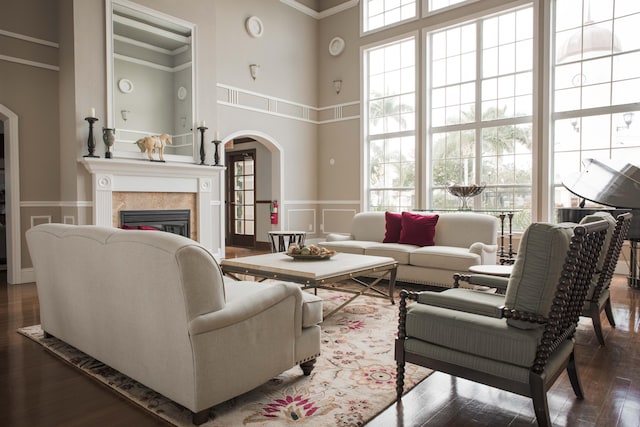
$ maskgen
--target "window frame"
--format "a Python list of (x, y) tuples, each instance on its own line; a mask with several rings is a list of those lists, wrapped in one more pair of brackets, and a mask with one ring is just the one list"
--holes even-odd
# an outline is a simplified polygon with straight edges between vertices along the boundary
[[(419, 148), (420, 144), (419, 137), (420, 124), (419, 115), (421, 110), (419, 97), (420, 83), (420, 66), (419, 61), (420, 43), (420, 31), (413, 31), (360, 47), (360, 64), (362, 80), (361, 91), (361, 148), (360, 159), (362, 184), (360, 188), (361, 192), (360, 197), (361, 203), (360, 210), (366, 211), (371, 209), (370, 200), (371, 187), (369, 174), (370, 170), (369, 158), (370, 140), (381, 140), (406, 136), (414, 136), (414, 198), (419, 207), (419, 199), (420, 185)], [(373, 138), (368, 134), (369, 124), (369, 75), (368, 52), (372, 50), (404, 42), (411, 39), (414, 41), (414, 113), (415, 130), (376, 134)]]
[[(424, 185), (421, 192), (421, 196), (424, 201), (423, 207), (434, 209), (432, 197), (433, 186), (432, 149), (432, 138), (435, 132), (431, 122), (431, 84), (432, 62), (431, 36), (433, 33), (475, 22), (477, 38), (476, 43), (476, 51), (484, 46), (480, 43), (482, 32), (482, 28), (478, 23), (496, 16), (513, 11), (530, 7), (532, 11), (532, 66), (530, 71), (533, 79), (531, 90), (532, 96), (531, 115), (510, 117), (506, 119), (483, 120), (480, 118), (469, 124), (463, 124), (440, 126), (434, 129), (444, 130), (448, 127), (453, 131), (468, 129), (476, 133), (476, 149), (474, 155), (474, 166), (477, 170), (476, 177), (481, 176), (478, 168), (482, 163), (482, 141), (481, 137), (483, 130), (507, 124), (516, 125), (526, 123), (531, 126), (531, 182), (529, 186), (531, 193), (530, 215), (533, 222), (539, 217), (539, 173), (540, 160), (539, 126), (540, 120), (539, 116), (540, 100), (535, 94), (539, 92), (539, 77), (541, 68), (539, 59), (540, 33), (538, 26), (539, 5), (537, 0), (512, 2), (499, 8), (488, 9), (445, 24), (441, 23), (435, 27), (426, 27), (422, 29), (423, 58), (422, 70), (423, 88), (422, 98), (423, 102), (423, 142), (424, 152), (420, 161), (419, 170), (426, 175), (421, 180)], [(481, 58), (476, 63), (476, 76), (474, 81), (476, 86), (475, 106), (482, 103), (480, 86), (483, 80)], [(477, 0), (470, 0), (433, 12), (433, 14), (472, 3)], [(514, 183), (507, 185), (516, 192), (519, 185)], [(502, 188), (506, 186), (496, 184), (496, 188)], [(481, 57), (481, 50), (477, 57)]]
[[(367, 36), (373, 34), (406, 24), (420, 19), (420, 9), (422, 1), (420, 0), (414, 0), (415, 4), (415, 13), (413, 17), (398, 21), (372, 29), (366, 29), (368, 21), (368, 17), (366, 16), (367, 10), (367, 0), (360, 0), (360, 37)], [(470, 0), (473, 1), (478, 1), (476, 0)]]

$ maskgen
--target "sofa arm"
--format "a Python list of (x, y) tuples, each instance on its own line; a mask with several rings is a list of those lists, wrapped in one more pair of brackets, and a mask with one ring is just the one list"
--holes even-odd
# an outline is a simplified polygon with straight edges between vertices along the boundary
[(478, 255), (481, 257), (481, 264), (486, 265), (492, 265), (497, 263), (497, 259), (498, 245), (491, 245), (480, 242), (475, 242), (469, 247), (469, 251)]
[(217, 311), (205, 313), (196, 317), (189, 322), (189, 331), (191, 335), (198, 335), (228, 327), (232, 325), (240, 323), (257, 315), (279, 304), (286, 303), (286, 300), (293, 297), (295, 300), (295, 329), (298, 336), (301, 332), (302, 326), (302, 292), (296, 284), (282, 282), (267, 286), (258, 292), (251, 293), (242, 298), (239, 298), (227, 303), (225, 307)]
[(354, 240), (354, 236), (350, 234), (331, 233), (326, 236), (326, 241), (345, 241)]

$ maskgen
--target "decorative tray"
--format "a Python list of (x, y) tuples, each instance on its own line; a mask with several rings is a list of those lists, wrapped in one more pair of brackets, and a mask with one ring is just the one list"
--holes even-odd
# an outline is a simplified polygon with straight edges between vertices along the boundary
[(331, 258), (336, 253), (329, 253), (316, 255), (290, 254), (286, 253), (284, 254), (296, 260), (323, 260)]

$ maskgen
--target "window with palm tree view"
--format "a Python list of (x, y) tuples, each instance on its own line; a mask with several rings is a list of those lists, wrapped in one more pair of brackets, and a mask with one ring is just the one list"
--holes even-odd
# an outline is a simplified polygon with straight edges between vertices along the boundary
[(459, 209), (462, 201), (447, 190), (452, 185), (463, 186), (476, 185), (484, 187), (484, 191), (470, 201), (470, 209), (492, 211), (514, 211), (514, 228), (522, 229), (531, 222), (532, 196), (533, 40), (533, 12), (530, 6), (478, 19), (464, 24), (429, 33), (427, 40), (428, 70), (427, 105), (427, 141), (429, 157), (428, 180), (429, 184), (428, 203), (431, 209)]
[(415, 174), (416, 163), (415, 156), (416, 149), (415, 132), (416, 127), (415, 110), (415, 82), (416, 78), (415, 57), (415, 38), (412, 37), (368, 50), (365, 55), (368, 72), (365, 80), (367, 85), (367, 101), (366, 142), (368, 155), (365, 160), (367, 173), (367, 205), (369, 210), (386, 210), (399, 212), (414, 209), (416, 189)]

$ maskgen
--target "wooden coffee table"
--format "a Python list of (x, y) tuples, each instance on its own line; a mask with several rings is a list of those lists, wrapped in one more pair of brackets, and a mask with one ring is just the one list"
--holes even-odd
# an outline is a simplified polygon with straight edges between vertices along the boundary
[[(303, 285), (303, 289), (312, 288), (316, 294), (318, 288), (333, 290), (354, 294), (355, 295), (324, 317), (328, 318), (361, 295), (365, 295), (386, 298), (394, 305), (394, 291), (398, 264), (393, 258), (343, 253), (338, 253), (329, 259), (319, 260), (308, 260), (294, 259), (283, 253), (271, 253), (246, 257), (223, 259), (220, 265), (224, 274), (237, 280), (241, 280), (237, 275), (248, 275), (263, 279), (273, 279), (298, 283)], [(361, 288), (357, 290), (333, 286), (327, 286), (349, 279), (359, 284)], [(386, 277), (389, 281), (387, 294), (374, 287)], [(372, 273), (378, 273), (377, 277), (370, 283), (363, 282), (357, 278)]]

